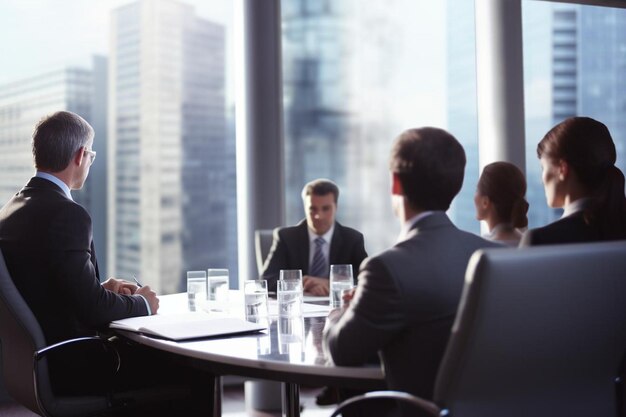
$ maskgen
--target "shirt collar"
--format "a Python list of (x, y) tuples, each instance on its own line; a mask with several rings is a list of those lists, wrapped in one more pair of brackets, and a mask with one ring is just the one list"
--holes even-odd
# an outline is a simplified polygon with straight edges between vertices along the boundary
[(412, 217), (405, 222), (402, 227), (400, 234), (398, 238), (398, 242), (406, 240), (408, 236), (409, 232), (417, 222), (421, 220), (434, 213), (434, 211), (424, 211)]
[(316, 234), (307, 226), (307, 228), (309, 239), (310, 242), (314, 242), (318, 237), (322, 237), (325, 241), (326, 243), (330, 243), (334, 232), (335, 227), (335, 223), (333, 223), (333, 224), (329, 230), (324, 234), (320, 236)]
[(590, 198), (581, 198), (572, 202), (565, 207), (561, 218), (563, 218), (584, 210), (588, 206), (590, 202)]
[(51, 174), (45, 172), (37, 171), (35, 175), (35, 177), (45, 179), (52, 182), (61, 188), (61, 189), (67, 197), (68, 198), (73, 201), (73, 199), (71, 195), (70, 189), (65, 182), (64, 182), (57, 177)]

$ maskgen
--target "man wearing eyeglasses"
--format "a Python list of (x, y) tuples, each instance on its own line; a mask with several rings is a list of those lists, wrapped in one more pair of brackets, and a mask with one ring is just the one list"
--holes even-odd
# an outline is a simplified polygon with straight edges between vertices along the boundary
[[(31, 144), (37, 174), (0, 210), (0, 248), (13, 281), (40, 324), (48, 345), (75, 338), (95, 335), (99, 329), (106, 328), (111, 321), (129, 317), (157, 314), (159, 301), (155, 293), (147, 286), (139, 287), (127, 281), (111, 278), (101, 284), (93, 241), (91, 218), (87, 211), (72, 199), (71, 190), (81, 189), (97, 154), (91, 150), (94, 139), (94, 129), (77, 114), (62, 110), (45, 118), (36, 126)], [(70, 350), (61, 349), (48, 357), (53, 390), (58, 394), (78, 395), (99, 394), (112, 388), (118, 391), (160, 385), (159, 374), (168, 375), (168, 365), (162, 360), (158, 363), (153, 363), (151, 352), (138, 352), (138, 347), (130, 347), (123, 342), (115, 340), (122, 358), (122, 370), (111, 378), (103, 356), (90, 345)], [(175, 378), (195, 377), (195, 373), (173, 370)], [(166, 407), (146, 413), (152, 415), (167, 415)], [(133, 415), (144, 415), (142, 409)]]

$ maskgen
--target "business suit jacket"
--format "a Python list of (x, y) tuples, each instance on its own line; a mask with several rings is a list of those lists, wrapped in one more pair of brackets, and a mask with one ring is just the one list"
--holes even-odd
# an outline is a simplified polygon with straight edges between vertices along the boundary
[(447, 343), (464, 284), (464, 277), (469, 258), (477, 249), (499, 245), (458, 229), (452, 223), (444, 212), (436, 212), (416, 222), (406, 239), (378, 255), (368, 259), (363, 263), (355, 296), (339, 321), (327, 329), (325, 336), (325, 344), (335, 364), (348, 366), (364, 364), (374, 353), (379, 352), (385, 371), (387, 385), (390, 389), (406, 391), (424, 398), (432, 398), (434, 380)]
[[(310, 245), (306, 221), (304, 220), (295, 226), (274, 229), (274, 241), (264, 265), (262, 277), (268, 281), (268, 287), (270, 291), (275, 291), (280, 269), (301, 269), (304, 276), (309, 274), (309, 267)], [(356, 278), (361, 263), (367, 256), (364, 246), (364, 238), (362, 234), (354, 229), (344, 226), (335, 221), (335, 229), (330, 243), (329, 254), (329, 265), (336, 264), (352, 264), (353, 272)]]
[(550, 244), (579, 243), (599, 241), (603, 240), (600, 231), (596, 225), (589, 224), (584, 220), (584, 211), (578, 211), (543, 227), (529, 230), (524, 234), (520, 243), (520, 247)]
[(49, 344), (72, 338), (95, 334), (97, 328), (104, 326), (112, 320), (148, 314), (144, 299), (138, 296), (119, 295), (104, 289), (99, 282), (96, 255), (93, 247), (91, 218), (84, 208), (67, 197), (57, 185), (43, 178), (35, 177), (0, 210), (0, 244), (7, 266), (16, 286), (35, 315)]

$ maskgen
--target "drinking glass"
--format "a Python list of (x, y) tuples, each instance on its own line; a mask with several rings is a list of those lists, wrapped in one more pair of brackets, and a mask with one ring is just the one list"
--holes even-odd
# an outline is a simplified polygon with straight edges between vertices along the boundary
[(278, 316), (302, 316), (302, 303), (303, 293), (302, 280), (294, 279), (286, 280), (285, 279), (277, 281), (278, 311)]
[(208, 269), (208, 299), (211, 310), (219, 311), (223, 311), (227, 309), (228, 305), (229, 281), (229, 273), (228, 269)]
[(280, 270), (280, 280), (302, 280), (302, 271), (299, 269), (295, 269), (291, 270)]
[(338, 264), (336, 265), (331, 265), (330, 270), (330, 298), (329, 300), (331, 308), (339, 308), (344, 306), (343, 296), (344, 292), (351, 290), (354, 285), (353, 281), (352, 264)]
[(198, 311), (203, 308), (207, 301), (207, 275), (205, 271), (187, 271), (187, 285), (188, 307), (190, 311)]
[(250, 280), (244, 282), (245, 312), (246, 319), (252, 320), (253, 321), (259, 318), (268, 317), (268, 292), (267, 281), (263, 279), (260, 280)]

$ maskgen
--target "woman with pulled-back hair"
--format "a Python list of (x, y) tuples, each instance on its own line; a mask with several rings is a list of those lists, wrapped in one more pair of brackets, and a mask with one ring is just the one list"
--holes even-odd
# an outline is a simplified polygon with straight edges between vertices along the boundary
[(564, 208), (564, 213), (560, 220), (541, 228), (529, 230), (523, 238), (520, 246), (549, 244), (619, 240), (626, 239), (626, 197), (624, 193), (625, 181), (622, 171), (615, 166), (616, 158), (616, 149), (608, 128), (602, 123), (589, 117), (571, 117), (553, 127), (538, 144), (537, 151), (543, 170), (542, 176), (547, 202), (550, 207)]
[(511, 246), (517, 246), (522, 236), (521, 230), (528, 225), (527, 212), (529, 206), (525, 198), (526, 190), (526, 181), (523, 173), (514, 164), (507, 162), (495, 162), (485, 166), (478, 182), (474, 199), (476, 211), (476, 219), (486, 221), (490, 234), (485, 238)]

